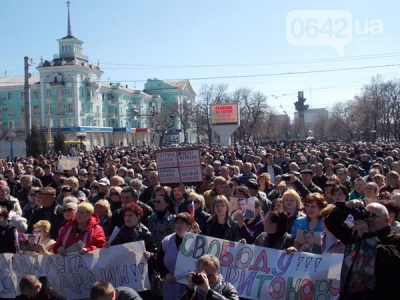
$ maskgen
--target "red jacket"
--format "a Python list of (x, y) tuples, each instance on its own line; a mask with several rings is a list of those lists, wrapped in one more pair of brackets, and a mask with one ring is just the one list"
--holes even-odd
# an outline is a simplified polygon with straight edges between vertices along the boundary
[(82, 241), (89, 252), (97, 249), (102, 248), (106, 241), (106, 237), (102, 228), (99, 224), (99, 218), (94, 213), (90, 218), (85, 228), (82, 229), (78, 235), (76, 235), (77, 231), (77, 223), (76, 218), (73, 219), (64, 226), (60, 231), (60, 233), (53, 247), (53, 252), (56, 253), (60, 247), (68, 248), (78, 241)]

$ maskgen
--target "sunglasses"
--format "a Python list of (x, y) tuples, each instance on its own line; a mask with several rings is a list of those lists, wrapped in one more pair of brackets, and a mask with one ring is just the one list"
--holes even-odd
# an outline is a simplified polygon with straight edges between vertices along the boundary
[(117, 192), (110, 192), (110, 196), (113, 195), (119, 195), (119, 193)]
[(71, 212), (75, 209), (71, 208), (67, 208), (62, 210), (64, 211), (62, 212)]
[(154, 203), (160, 204), (161, 203), (166, 203), (161, 200), (155, 200)]

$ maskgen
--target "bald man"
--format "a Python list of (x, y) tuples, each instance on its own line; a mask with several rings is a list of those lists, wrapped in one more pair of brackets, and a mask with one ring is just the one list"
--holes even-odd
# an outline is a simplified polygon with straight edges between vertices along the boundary
[(349, 214), (354, 214), (354, 209), (364, 210), (364, 206), (363, 202), (359, 200), (353, 200), (348, 202), (337, 202), (336, 207), (328, 216), (325, 220), (325, 224), (328, 230), (338, 239), (346, 245), (342, 268), (340, 284), (340, 300), (364, 299), (366, 300), (391, 298), (397, 291), (397, 285), (400, 280), (400, 240), (400, 234), (392, 231), (389, 225), (389, 213), (385, 206), (379, 203), (370, 203), (365, 208), (365, 212), (362, 219), (356, 219), (352, 228), (343, 223), (348, 218)]

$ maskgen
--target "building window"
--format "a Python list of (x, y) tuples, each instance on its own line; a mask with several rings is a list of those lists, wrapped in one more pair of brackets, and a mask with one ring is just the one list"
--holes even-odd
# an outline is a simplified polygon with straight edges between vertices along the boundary
[(21, 115), (24, 115), (25, 113), (25, 106), (21, 106)]
[(72, 78), (71, 74), (67, 74), (66, 77), (65, 81), (69, 83), (72, 82)]
[(63, 123), (62, 125), (62, 119), (59, 119), (58, 122), (58, 127), (62, 127)]
[(49, 99), (51, 98), (51, 90), (47, 90), (46, 93), (46, 98)]
[(14, 114), (13, 108), (11, 107), (9, 107), (8, 110), (8, 114), (9, 116), (13, 116)]
[(70, 118), (68, 118), (67, 121), (68, 127), (72, 127), (73, 125), (73, 120)]
[(72, 94), (71, 90), (69, 89), (67, 89), (66, 92), (68, 97), (70, 97)]
[(39, 112), (39, 107), (40, 106), (36, 105), (32, 108), (34, 108), (33, 112), (36, 114), (40, 113)]
[(14, 129), (14, 121), (9, 121), (8, 126), (9, 129)]
[(34, 91), (33, 94), (33, 99), (38, 99), (39, 98), (39, 94), (38, 91)]
[(25, 93), (23, 92), (21, 92), (20, 96), (20, 100), (24, 100), (25, 96)]
[(8, 92), (7, 98), (8, 100), (12, 100), (12, 93)]
[(50, 83), (51, 81), (50, 75), (46, 75), (45, 80), (46, 83)]
[(67, 106), (67, 110), (69, 113), (73, 112), (73, 108), (71, 103), (70, 102)]

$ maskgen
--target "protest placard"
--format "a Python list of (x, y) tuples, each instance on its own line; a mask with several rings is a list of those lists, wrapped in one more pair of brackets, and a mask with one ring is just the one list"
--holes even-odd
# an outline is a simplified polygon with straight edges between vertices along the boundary
[(145, 250), (144, 242), (140, 241), (101, 249), (82, 255), (75, 253), (71, 253), (64, 257), (59, 255), (37, 255), (33, 256), (22, 254), (0, 254), (0, 298), (14, 298), (19, 294), (18, 289), (18, 283), (22, 276), (29, 274), (37, 276), (47, 276), (53, 286), (69, 299), (87, 299), (89, 296), (91, 285), (98, 280), (104, 280), (108, 281), (116, 287), (123, 286), (128, 286), (133, 288), (138, 291), (150, 288), (148, 277), (148, 268), (146, 259), (142, 256)]
[(221, 267), (220, 271), (225, 280), (235, 286), (240, 296), (247, 299), (272, 299), (276, 300), (299, 299), (318, 300), (322, 299), (331, 300), (338, 298), (340, 273), (343, 255), (337, 254), (330, 254), (318, 255), (307, 253), (301, 253), (287, 254), (279, 250), (251, 245), (243, 244), (192, 233), (187, 233), (184, 238), (178, 256), (174, 275), (178, 282), (187, 284), (187, 276), (190, 271), (196, 270), (196, 264), (199, 257), (204, 254), (212, 254), (219, 258)]
[(198, 147), (186, 147), (184, 148), (173, 148), (161, 149), (154, 151), (155, 155), (161, 184), (175, 184), (180, 182), (188, 184), (192, 184), (202, 182), (202, 176), (200, 158), (200, 152)]
[(79, 166), (79, 157), (76, 156), (72, 157), (67, 156), (63, 156), (59, 159), (58, 164), (58, 168), (64, 170), (70, 170)]

